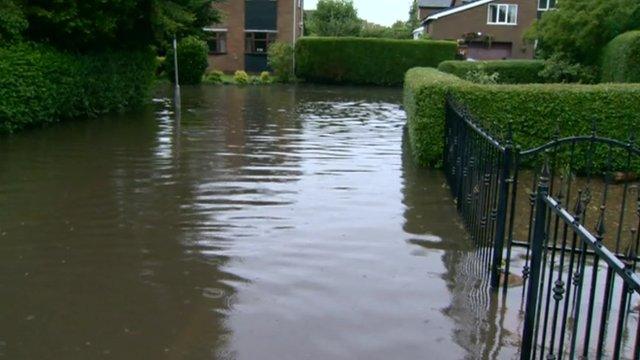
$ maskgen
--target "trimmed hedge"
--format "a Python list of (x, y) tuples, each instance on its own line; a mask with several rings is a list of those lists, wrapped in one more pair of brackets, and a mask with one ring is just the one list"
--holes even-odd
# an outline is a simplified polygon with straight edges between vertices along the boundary
[(640, 30), (638, 31), (633, 31), (622, 34), (612, 40), (603, 50), (602, 73), (601, 82), (632, 83), (640, 83)]
[(296, 46), (296, 76), (308, 81), (326, 83), (368, 84), (377, 85), (401, 85), (407, 70), (416, 66), (435, 67), (442, 61), (454, 59), (457, 51), (457, 43), (447, 41), (424, 41), (358, 38), (311, 37), (299, 39)]
[(77, 55), (61, 52), (42, 45), (26, 44), (20, 44), (7, 47), (0, 47), (0, 133), (11, 133), (25, 128), (72, 118), (92, 116), (114, 111), (119, 111), (144, 104), (152, 80), (155, 64), (155, 59), (151, 51), (109, 53), (89, 55)]
[(499, 73), (498, 82), (502, 84), (520, 84), (543, 83), (546, 81), (538, 74), (544, 69), (544, 61), (540, 60), (496, 60), (494, 61), (443, 61), (438, 67), (439, 70), (447, 73), (453, 74), (461, 78), (465, 78), (468, 72), (483, 70), (488, 74)]
[(626, 141), (631, 133), (640, 125), (640, 84), (607, 84), (593, 85), (559, 84), (497, 85), (484, 85), (474, 84), (434, 69), (416, 68), (407, 72), (404, 92), (409, 132), (414, 153), (419, 163), (426, 166), (441, 166), (443, 148), (445, 95), (449, 93), (468, 108), (489, 132), (502, 139), (510, 122), (513, 126), (515, 143), (525, 149), (541, 145), (551, 140), (559, 132), (560, 137), (591, 134), (594, 119), (599, 135)]

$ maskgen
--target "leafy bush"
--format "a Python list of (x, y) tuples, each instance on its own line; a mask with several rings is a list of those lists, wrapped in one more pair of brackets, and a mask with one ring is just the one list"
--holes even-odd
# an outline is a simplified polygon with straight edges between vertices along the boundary
[(271, 76), (269, 72), (267, 71), (262, 71), (259, 78), (261, 83), (266, 84), (268, 84), (272, 82)]
[(617, 82), (640, 83), (640, 31), (632, 31), (623, 34), (617, 37), (608, 44), (603, 51), (602, 72), (601, 82)]
[[(199, 84), (208, 66), (208, 49), (205, 42), (195, 37), (190, 36), (180, 40), (177, 47), (178, 55), (179, 84)], [(167, 53), (166, 71), (171, 81), (175, 83), (174, 68), (174, 53), (172, 48)]]
[(243, 84), (248, 84), (250, 81), (251, 80), (249, 76), (245, 71), (239, 71), (241, 70), (237, 71), (236, 71), (234, 75), (234, 81), (238, 84), (245, 85)]
[(217, 84), (222, 83), (222, 79), (224, 74), (223, 72), (218, 70), (214, 70), (205, 74), (204, 79), (204, 81), (208, 83)]
[(640, 85), (630, 84), (605, 84), (595, 85), (561, 84), (493, 85), (480, 85), (471, 83), (449, 74), (427, 68), (415, 68), (407, 72), (404, 93), (404, 102), (408, 117), (408, 129), (413, 152), (420, 164), (428, 166), (440, 166), (443, 152), (445, 95), (450, 94), (469, 109), (493, 135), (504, 139), (509, 122), (513, 125), (515, 143), (527, 149), (550, 141), (558, 132), (562, 136), (590, 134), (595, 120), (599, 135), (626, 141), (630, 133), (640, 125)]
[(278, 79), (279, 81), (287, 83), (293, 80), (294, 74), (293, 75), (294, 50), (292, 44), (280, 42), (275, 42), (269, 46), (268, 53), (268, 61), (269, 67), (273, 70), (274, 74)]
[(465, 80), (475, 83), (480, 84), (498, 84), (499, 78), (499, 73), (495, 73), (489, 74), (483, 69), (479, 69), (477, 70), (469, 71), (464, 77)]
[(119, 111), (142, 105), (146, 98), (152, 80), (155, 65), (154, 56), (150, 51), (128, 52), (120, 52), (86, 55), (79, 55), (57, 51), (47, 46), (30, 44), (19, 44), (0, 48), (0, 133), (10, 133), (26, 128), (73, 118), (93, 116), (114, 111)]
[(445, 61), (439, 64), (438, 69), (441, 71), (453, 74), (461, 78), (465, 78), (468, 73), (474, 71), (481, 71), (491, 74), (495, 73), (499, 74), (498, 78), (498, 82), (504, 84), (514, 84), (541, 83), (546, 81), (538, 74), (544, 69), (544, 62), (539, 60), (497, 60), (493, 61)]
[(349, 38), (303, 38), (298, 41), (296, 47), (296, 76), (311, 81), (327, 83), (340, 83), (386, 85), (398, 85), (402, 84), (406, 71), (412, 67), (421, 66), (436, 66), (442, 61), (454, 59), (457, 49), (456, 42), (440, 41), (424, 41), (381, 39)]
[(554, 54), (551, 58), (545, 61), (544, 67), (539, 74), (547, 83), (594, 83), (597, 77), (596, 74), (597, 70), (592, 67), (588, 67), (580, 64), (572, 63), (561, 54)]
[(29, 24), (21, 7), (13, 0), (0, 0), (0, 43), (5, 43), (14, 42), (20, 40), (24, 31), (27, 29)]

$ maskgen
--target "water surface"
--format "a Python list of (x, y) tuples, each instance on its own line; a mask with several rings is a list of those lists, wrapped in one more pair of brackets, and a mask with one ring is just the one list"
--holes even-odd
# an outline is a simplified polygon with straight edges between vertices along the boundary
[(509, 327), (480, 279), (473, 276), (479, 269), (440, 172), (415, 169), (403, 141), (405, 118), (399, 89), (311, 87), (184, 87), (181, 121), (173, 114), (169, 91), (159, 90), (156, 101), (143, 111), (84, 122), (72, 122), (0, 140), (0, 357), (16, 359), (217, 359), (419, 359), (508, 358), (514, 356), (517, 337), (506, 329), (518, 327), (518, 316)]

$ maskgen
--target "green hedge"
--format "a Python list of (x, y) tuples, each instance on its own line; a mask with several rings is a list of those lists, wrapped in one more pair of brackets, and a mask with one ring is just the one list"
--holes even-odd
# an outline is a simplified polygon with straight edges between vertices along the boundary
[(153, 76), (155, 61), (153, 54), (149, 51), (98, 54), (90, 55), (76, 55), (62, 52), (41, 45), (19, 44), (14, 46), (0, 47), (0, 133), (11, 133), (25, 128), (72, 118), (92, 116), (113, 111), (119, 111), (141, 105), (146, 98)]
[(417, 68), (407, 72), (404, 92), (410, 138), (415, 156), (422, 166), (440, 166), (442, 157), (445, 95), (449, 93), (468, 108), (489, 132), (500, 138), (504, 138), (508, 124), (513, 125), (515, 143), (525, 149), (541, 145), (552, 139), (559, 129), (561, 137), (590, 134), (595, 120), (599, 135), (625, 141), (640, 125), (640, 84), (611, 84), (589, 85), (567, 84), (491, 85), (473, 84), (435, 69)]
[(630, 83), (640, 83), (640, 30), (625, 33), (612, 40), (603, 50), (602, 73), (601, 82), (607, 82)]
[(496, 60), (494, 61), (443, 61), (438, 67), (439, 70), (447, 73), (453, 74), (461, 78), (465, 78), (468, 72), (482, 70), (489, 74), (499, 73), (498, 82), (502, 84), (519, 84), (544, 83), (545, 81), (539, 74), (544, 68), (544, 61), (538, 60)]
[[(201, 83), (204, 74), (208, 66), (208, 56), (207, 43), (193, 36), (181, 39), (177, 46), (178, 56), (178, 73), (180, 85), (193, 85)], [(166, 54), (165, 68), (168, 76), (171, 82), (175, 82), (175, 64), (173, 47)]]
[(425, 41), (359, 38), (308, 37), (300, 39), (296, 46), (296, 74), (299, 78), (314, 82), (383, 85), (401, 85), (407, 70), (415, 66), (435, 67), (442, 61), (455, 59), (457, 48), (456, 42), (440, 41)]

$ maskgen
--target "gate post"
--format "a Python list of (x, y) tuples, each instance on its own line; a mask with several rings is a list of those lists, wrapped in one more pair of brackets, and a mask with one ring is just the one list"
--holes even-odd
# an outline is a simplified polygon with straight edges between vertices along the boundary
[(513, 148), (511, 131), (509, 131), (506, 145), (503, 154), (503, 161), (499, 186), (499, 194), (497, 207), (496, 230), (493, 246), (493, 255), (491, 271), (491, 287), (495, 289), (499, 289), (501, 267), (503, 259), (504, 245), (507, 217), (507, 209), (509, 189), (513, 152)]
[(548, 165), (545, 163), (540, 176), (536, 196), (535, 215), (534, 232), (531, 246), (530, 277), (526, 301), (525, 320), (522, 339), (521, 352), (521, 360), (530, 360), (533, 348), (537, 344), (534, 338), (536, 323), (536, 317), (543, 251), (544, 241), (546, 237), (546, 228), (547, 206), (544, 200), (548, 194), (550, 177)]

